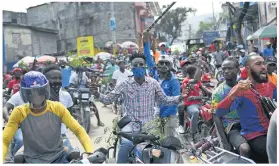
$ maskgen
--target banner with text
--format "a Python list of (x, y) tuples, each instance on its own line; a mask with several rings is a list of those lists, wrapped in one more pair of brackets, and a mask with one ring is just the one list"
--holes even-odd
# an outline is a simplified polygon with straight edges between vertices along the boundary
[(92, 56), (92, 58), (95, 54), (94, 53), (94, 40), (93, 36), (84, 36), (82, 37), (78, 37), (77, 40), (77, 55), (80, 56)]

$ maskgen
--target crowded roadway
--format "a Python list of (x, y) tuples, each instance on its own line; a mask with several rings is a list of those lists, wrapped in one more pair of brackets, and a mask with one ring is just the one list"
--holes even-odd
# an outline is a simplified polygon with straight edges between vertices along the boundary
[[(109, 161), (117, 163), (277, 163), (277, 110), (277, 60), (274, 52), (270, 54), (271, 42), (266, 42), (265, 50), (261, 51), (255, 46), (247, 52), (242, 45), (237, 44), (229, 47), (225, 44), (221, 47), (213, 43), (208, 47), (202, 47), (192, 52), (173, 53), (165, 43), (157, 44), (155, 36), (148, 32), (144, 32), (140, 37), (137, 48), (129, 52), (124, 49), (111, 56), (84, 60), (83, 64), (74, 68), (68, 60), (58, 60), (54, 63), (41, 67), (36, 64), (36, 59), (30, 67), (24, 68), (18, 67), (3, 75), (3, 117), (4, 121), (3, 134), (3, 162), (8, 163), (102, 163)], [(92, 137), (97, 138), (95, 130), (100, 130), (110, 128), (107, 135), (115, 141), (112, 145), (113, 153), (108, 152), (108, 144), (96, 149), (93, 145)], [(77, 138), (82, 147), (75, 147)], [(108, 111), (110, 115), (102, 113)], [(79, 156), (84, 151), (85, 155)]]

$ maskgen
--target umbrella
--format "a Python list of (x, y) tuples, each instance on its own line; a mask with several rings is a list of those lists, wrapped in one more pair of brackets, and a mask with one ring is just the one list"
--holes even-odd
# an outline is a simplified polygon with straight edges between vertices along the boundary
[(268, 25), (270, 26), (266, 26), (259, 29), (254, 33), (252, 34), (252, 38), (250, 40), (261, 38), (273, 38), (277, 37), (277, 26), (275, 25)]
[(137, 44), (133, 42), (127, 41), (125, 43), (124, 41), (121, 45), (121, 47), (126, 49), (129, 48), (134, 48), (138, 49), (139, 48)]
[(252, 39), (252, 35), (250, 35), (245, 39), (247, 40), (251, 40)]
[(38, 63), (43, 63), (48, 61), (55, 62), (56, 60), (56, 58), (51, 56), (45, 55), (44, 56), (40, 56), (40, 57), (36, 59)]
[(33, 62), (35, 58), (36, 57), (27, 56), (23, 58), (16, 63), (13, 67), (13, 68), (18, 67), (20, 66), (18, 65), (22, 62), (26, 64), (27, 65), (31, 64), (29, 63), (33, 63)]
[(109, 53), (105, 52), (101, 52), (99, 53), (94, 56), (94, 60), (97, 60), (98, 58), (98, 57), (103, 60), (109, 59), (112, 55)]

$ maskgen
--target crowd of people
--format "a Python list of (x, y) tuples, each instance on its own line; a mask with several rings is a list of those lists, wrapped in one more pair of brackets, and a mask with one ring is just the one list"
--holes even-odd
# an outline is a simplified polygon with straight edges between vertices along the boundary
[[(173, 55), (167, 51), (167, 46), (162, 44), (156, 49), (156, 38), (146, 31), (140, 38), (139, 43), (140, 50), (130, 55), (121, 54), (104, 60), (99, 59), (89, 68), (99, 70), (108, 76), (107, 82), (112, 83), (114, 90), (106, 95), (99, 92), (99, 85), (91, 82), (91, 75), (87, 71), (88, 67), (84, 66), (74, 67), (65, 61), (45, 67), (42, 71), (25, 71), (19, 68), (15, 68), (10, 75), (6, 74), (3, 81), (4, 88), (8, 88), (7, 94), (12, 94), (11, 98), (4, 104), (3, 117), (7, 122), (3, 134), (3, 160), (5, 161), (8, 151), (11, 158), (24, 146), (25, 161), (29, 163), (68, 163), (68, 156), (72, 148), (66, 134), (67, 127), (78, 137), (86, 152), (93, 152), (93, 146), (88, 135), (83, 128), (71, 115), (71, 108), (73, 104), (71, 96), (67, 91), (68, 87), (79, 88), (90, 88), (95, 98), (106, 105), (114, 103), (117, 99), (121, 97), (121, 115), (130, 117), (134, 120), (140, 121), (143, 125), (151, 121), (156, 117), (167, 119), (163, 132), (164, 136), (173, 136), (177, 133), (185, 134), (184, 119), (186, 112), (190, 118), (190, 130), (193, 142), (195, 142), (201, 101), (188, 101), (189, 97), (205, 95), (211, 98), (213, 114), (222, 121), (227, 139), (240, 155), (250, 158), (260, 163), (276, 163), (276, 126), (277, 111), (267, 113), (260, 96), (268, 97), (268, 102), (276, 102), (277, 89), (276, 60), (268, 44), (262, 55), (255, 46), (249, 53), (240, 45), (236, 47), (236, 55), (232, 55), (229, 49), (212, 46), (208, 48), (199, 48), (196, 52)], [(214, 65), (222, 71), (224, 79), (212, 90), (204, 86), (201, 81), (203, 75), (211, 71), (209, 65), (214, 59)], [(117, 163), (128, 163), (128, 151), (134, 146), (131, 141), (121, 138), (117, 159)], [(105, 126), (101, 121), (97, 110), (96, 115), (98, 126)], [(183, 81), (179, 81), (176, 74), (181, 70)], [(64, 137), (68, 141), (63, 141)]]

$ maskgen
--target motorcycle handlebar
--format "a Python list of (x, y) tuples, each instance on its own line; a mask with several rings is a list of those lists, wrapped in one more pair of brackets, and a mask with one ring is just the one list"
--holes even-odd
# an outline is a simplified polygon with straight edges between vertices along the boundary
[(119, 135), (131, 141), (135, 144), (138, 144), (144, 142), (148, 140), (151, 141), (155, 141), (160, 139), (160, 137), (152, 135), (148, 135), (139, 133), (135, 133), (119, 132), (114, 132), (115, 135)]

